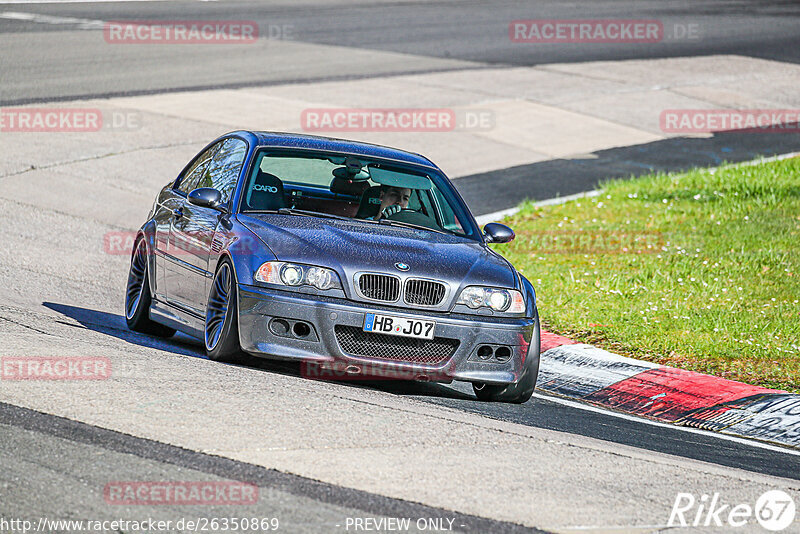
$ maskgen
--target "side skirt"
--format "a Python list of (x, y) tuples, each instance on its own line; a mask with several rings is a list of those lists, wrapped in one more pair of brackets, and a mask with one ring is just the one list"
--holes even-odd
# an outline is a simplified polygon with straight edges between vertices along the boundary
[(204, 340), (204, 330), (203, 332), (204, 319), (189, 311), (168, 302), (157, 301), (154, 299), (151, 305), (149, 315), (152, 320), (175, 329), (200, 340)]

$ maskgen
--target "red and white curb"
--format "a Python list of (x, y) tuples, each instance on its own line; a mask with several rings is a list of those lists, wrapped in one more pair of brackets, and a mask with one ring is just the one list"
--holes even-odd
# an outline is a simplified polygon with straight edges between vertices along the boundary
[(759, 440), (800, 449), (800, 396), (703, 374), (637, 360), (622, 356), (543, 331), (541, 360), (537, 388), (549, 394), (575, 399), (626, 413), (645, 417), (661, 422), (710, 430), (729, 435)]
[[(759, 387), (698, 373), (628, 358), (548, 332), (541, 332), (542, 352), (537, 388), (549, 394), (579, 400), (621, 412), (645, 417), (658, 422), (715, 431), (736, 438), (748, 438), (800, 449), (800, 395)], [(555, 205), (582, 198), (597, 196), (602, 192), (596, 190), (535, 202), (536, 206)], [(480, 226), (518, 213), (520, 206), (475, 217)], [(800, 157), (800, 151), (786, 154), (710, 168), (724, 168), (739, 165), (751, 165)]]

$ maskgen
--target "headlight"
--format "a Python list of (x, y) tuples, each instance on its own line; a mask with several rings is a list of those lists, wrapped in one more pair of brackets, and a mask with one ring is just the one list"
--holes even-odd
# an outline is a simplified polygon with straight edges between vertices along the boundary
[(317, 288), (323, 290), (333, 287), (334, 283), (334, 277), (337, 277), (336, 273), (329, 269), (318, 267), (310, 267), (306, 274), (306, 279), (308, 283)]
[(299, 266), (291, 264), (284, 264), (280, 270), (280, 278), (283, 283), (290, 286), (295, 286), (300, 285), (303, 281), (303, 269)]
[(303, 285), (309, 285), (321, 290), (336, 288), (341, 288), (341, 284), (337, 273), (330, 269), (314, 266), (309, 266), (276, 261), (263, 263), (254, 275), (255, 280), (259, 282), (297, 287)]
[(463, 304), (473, 309), (477, 309), (481, 307), (488, 307), (497, 312), (514, 313), (521, 313), (525, 312), (525, 304), (523, 296), (519, 291), (513, 290), (471, 286), (464, 289), (458, 299), (457, 304)]

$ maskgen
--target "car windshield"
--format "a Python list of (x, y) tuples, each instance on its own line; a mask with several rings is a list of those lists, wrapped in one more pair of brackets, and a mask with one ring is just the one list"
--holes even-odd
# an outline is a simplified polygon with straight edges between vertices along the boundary
[(421, 228), (432, 231), (476, 238), (477, 233), (466, 213), (466, 209), (453, 192), (446, 178), (430, 169), (359, 156), (335, 155), (301, 151), (279, 151), (264, 149), (255, 155), (255, 162), (242, 191), (240, 212), (278, 212), (283, 214), (360, 220), (365, 222)]

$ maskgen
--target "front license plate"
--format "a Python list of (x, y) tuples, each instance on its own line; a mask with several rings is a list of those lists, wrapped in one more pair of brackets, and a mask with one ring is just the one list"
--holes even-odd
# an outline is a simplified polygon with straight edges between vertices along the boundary
[(435, 322), (391, 316), (367, 313), (365, 319), (363, 330), (366, 332), (371, 332), (422, 339), (434, 339)]

